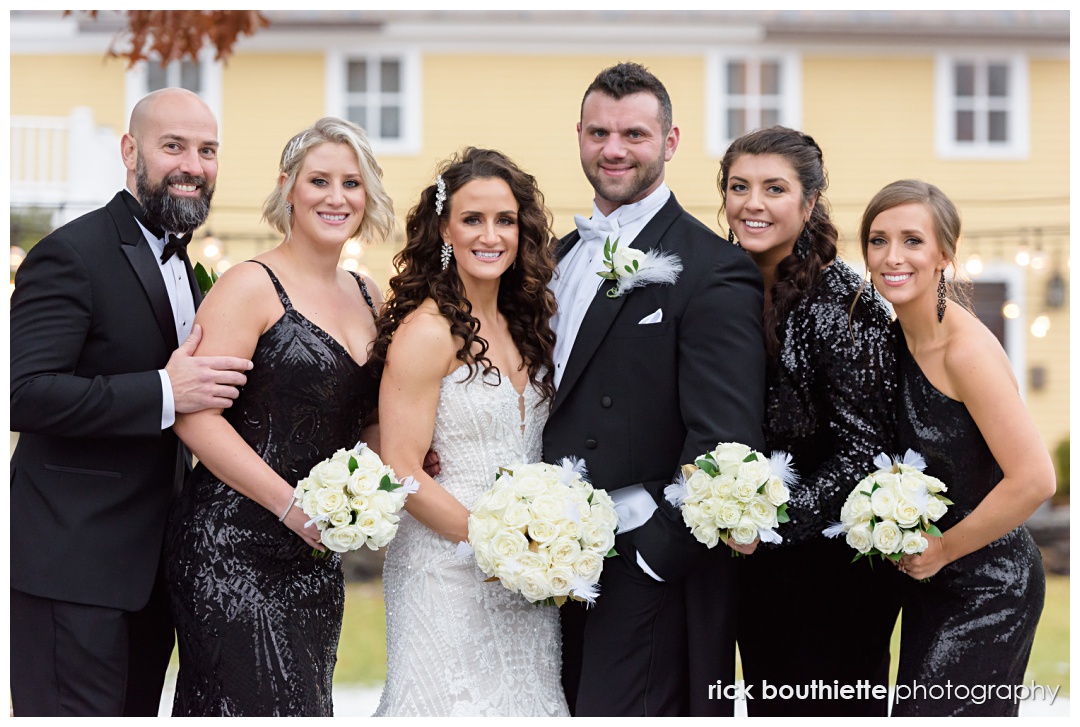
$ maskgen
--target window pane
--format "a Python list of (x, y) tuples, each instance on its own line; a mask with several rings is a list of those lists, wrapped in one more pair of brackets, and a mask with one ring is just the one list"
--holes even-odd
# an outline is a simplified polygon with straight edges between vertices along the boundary
[(729, 62), (727, 65), (727, 84), (726, 93), (729, 95), (741, 95), (746, 93), (746, 64), (741, 62)]
[(200, 64), (190, 61), (182, 61), (180, 69), (180, 86), (185, 89), (198, 93), (201, 87), (201, 71)]
[(1008, 114), (1004, 111), (990, 111), (988, 119), (988, 133), (989, 141), (994, 142), (1006, 142), (1009, 140), (1008, 135)]
[(781, 91), (780, 86), (780, 63), (773, 61), (761, 63), (761, 87), (760, 92), (764, 95), (779, 95)]
[(1001, 64), (989, 64), (988, 69), (989, 93), (990, 97), (1006, 97), (1009, 95), (1008, 88), (1008, 66)]
[(738, 108), (729, 108), (727, 112), (727, 120), (726, 137), (730, 139), (734, 139), (744, 134), (747, 130), (746, 113), (744, 109)]
[(349, 106), (347, 109), (347, 118), (361, 127), (367, 130), (367, 108), (364, 106)]
[(166, 87), (166, 68), (161, 66), (159, 60), (151, 58), (147, 62), (147, 91), (152, 92)]
[(380, 123), (381, 121), (380, 137), (384, 139), (397, 139), (401, 137), (400, 122), (401, 111), (399, 107), (393, 106), (385, 106), (380, 109)]
[(955, 67), (956, 96), (963, 97), (971, 97), (975, 95), (975, 69), (973, 64), (967, 63), (958, 63)]
[(956, 141), (974, 141), (974, 112), (969, 110), (960, 110), (956, 112)]
[(380, 78), (381, 86), (380, 90), (384, 93), (395, 93), (400, 92), (401, 88), (400, 81), (400, 61), (384, 61), (381, 62), (381, 74)]
[(761, 111), (761, 128), (767, 128), (778, 125), (780, 124), (779, 113), (779, 109), (763, 108)]
[(347, 90), (351, 93), (362, 93), (367, 91), (367, 66), (366, 61), (362, 60), (356, 61), (349, 61), (348, 68)]

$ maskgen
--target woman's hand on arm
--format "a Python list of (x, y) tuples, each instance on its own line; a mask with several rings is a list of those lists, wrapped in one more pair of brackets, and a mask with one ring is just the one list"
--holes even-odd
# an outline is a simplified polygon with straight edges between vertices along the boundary
[[(277, 517), (285, 514), (283, 522), (308, 543), (321, 549), (317, 527), (303, 527), (309, 519), (299, 508), (292, 505), (293, 486), (280, 477), (247, 443), (223, 416), (221, 409), (206, 409), (195, 413), (178, 414), (173, 430), (213, 474), (234, 489), (260, 504)], [(232, 356), (249, 359), (253, 356), (259, 337), (282, 315), (282, 308), (269, 278), (260, 267), (253, 265), (236, 265), (218, 280), (201, 305), (195, 319), (204, 331), (195, 356)]]
[(945, 369), (949, 382), (968, 410), (1003, 473), (1003, 478), (970, 514), (938, 538), (929, 537), (930, 547), (919, 556), (905, 556), (902, 561), (908, 575), (919, 579), (929, 577), (946, 565), (993, 542), (1023, 524), (1038, 507), (1055, 492), (1055, 476), (1049, 453), (1020, 396), (1006, 355), (988, 331), (978, 330), (960, 337), (945, 354)]
[(441, 382), (454, 362), (457, 348), (448, 324), (432, 304), (425, 303), (399, 326), (390, 345), (380, 387), (379, 402), (382, 458), (400, 478), (412, 475), (419, 484), (419, 490), (408, 497), (405, 508), (412, 516), (441, 536), (454, 543), (467, 540), (469, 510), (424, 472), (423, 465), (432, 441)]

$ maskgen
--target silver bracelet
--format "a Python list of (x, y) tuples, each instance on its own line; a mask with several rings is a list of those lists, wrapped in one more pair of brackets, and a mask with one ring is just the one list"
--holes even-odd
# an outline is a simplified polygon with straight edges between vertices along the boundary
[(279, 522), (283, 522), (285, 518), (289, 513), (294, 505), (297, 501), (295, 494), (290, 500), (289, 504), (279, 518)]

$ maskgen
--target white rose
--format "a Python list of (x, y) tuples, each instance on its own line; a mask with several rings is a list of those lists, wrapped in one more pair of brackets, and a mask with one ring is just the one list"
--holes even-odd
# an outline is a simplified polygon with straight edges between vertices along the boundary
[(874, 513), (878, 518), (885, 519), (892, 518), (894, 514), (897, 500), (891, 488), (885, 487), (881, 487), (873, 492), (870, 498), (871, 507)]
[(523, 501), (514, 501), (505, 510), (502, 515), (502, 520), (511, 528), (518, 530), (524, 530), (533, 518), (528, 504)]
[(547, 488), (546, 481), (540, 477), (528, 475), (518, 476), (514, 476), (514, 491), (520, 496), (532, 499), (544, 493)]
[(864, 523), (859, 523), (850, 529), (846, 535), (846, 541), (848, 545), (856, 550), (860, 553), (867, 554), (873, 547), (873, 536), (868, 524)]
[(367, 472), (357, 469), (350, 475), (347, 485), (347, 490), (350, 495), (371, 495), (378, 491), (379, 479), (375, 473)]
[(321, 489), (314, 493), (315, 506), (318, 514), (327, 514), (343, 508), (347, 505), (347, 499), (343, 491), (331, 489)]
[(723, 529), (730, 529), (736, 527), (742, 518), (743, 512), (743, 507), (737, 500), (729, 500), (722, 503), (717, 510), (715, 519), (716, 525)]
[(586, 547), (602, 555), (606, 555), (614, 546), (615, 535), (614, 531), (608, 528), (601, 526), (590, 525), (586, 530), (584, 536), (584, 543)]
[(928, 490), (932, 493), (944, 492), (948, 489), (944, 482), (936, 478), (928, 475), (920, 474)]
[(576, 541), (580, 540), (582, 536), (582, 527), (580, 523), (569, 519), (565, 519), (559, 522), (558, 538), (567, 538)]
[(873, 530), (873, 543), (875, 548), (883, 554), (889, 554), (899, 552), (902, 542), (903, 536), (901, 530), (894, 521), (886, 519), (881, 521), (876, 524)]
[(924, 536), (917, 530), (903, 532), (902, 549), (905, 554), (915, 554), (923, 552), (929, 544)]
[(614, 502), (608, 493), (602, 489), (594, 489), (587, 485), (583, 485), (578, 488), (574, 488), (576, 492), (580, 492), (586, 495), (586, 499), (591, 496), (592, 507), (599, 505), (614, 508)]
[(898, 474), (886, 471), (875, 473), (872, 477), (872, 482), (877, 484), (882, 488), (887, 489), (893, 492), (898, 490), (900, 480)]
[(627, 246), (618, 246), (612, 254), (612, 262), (615, 272), (619, 276), (629, 275), (637, 271), (639, 267), (645, 259), (646, 252)]
[(384, 514), (388, 514), (396, 512), (398, 508), (394, 497), (390, 492), (379, 490), (370, 496), (369, 500), (371, 507)]
[(926, 513), (929, 520), (936, 521), (947, 512), (947, 507), (937, 496), (930, 496), (926, 506)]
[(729, 534), (736, 544), (747, 545), (753, 543), (758, 536), (758, 528), (749, 517), (744, 515), (737, 526), (729, 530)]
[(603, 563), (603, 556), (590, 551), (581, 551), (573, 564), (573, 570), (575, 574), (591, 583), (595, 583), (598, 579), (602, 569)]
[(588, 523), (595, 524), (614, 529), (618, 522), (618, 516), (613, 506), (606, 503), (600, 503), (594, 502), (588, 511)]
[(495, 516), (501, 516), (507, 508), (518, 501), (516, 496), (511, 488), (503, 486), (499, 483), (497, 483), (487, 494), (485, 501), (486, 508)]
[(534, 602), (541, 601), (551, 595), (550, 590), (550, 585), (545, 570), (538, 568), (529, 568), (522, 573), (518, 580), (518, 584), (521, 594), (527, 599)]
[(871, 503), (871, 498), (862, 492), (858, 492), (851, 497), (848, 502), (849, 508), (849, 520), (842, 520), (846, 525), (850, 521), (852, 524), (869, 522), (873, 515), (873, 509)]
[(354, 524), (341, 527), (335, 527), (323, 532), (321, 539), (324, 546), (332, 551), (340, 553), (357, 549), (363, 546), (366, 540), (365, 535)]
[(329, 487), (340, 490), (344, 489), (349, 479), (350, 475), (347, 464), (331, 459), (332, 460), (322, 462), (311, 471), (314, 476), (317, 470), (317, 478), (325, 487)]
[(779, 523), (777, 519), (776, 508), (762, 495), (758, 495), (749, 504), (747, 508), (747, 514), (758, 529), (769, 529), (777, 527)]
[(367, 496), (359, 495), (349, 497), (349, 507), (358, 513), (368, 510), (371, 506), (369, 498)]
[(681, 509), (683, 519), (685, 524), (692, 529), (699, 526), (708, 520), (704, 514), (703, 503), (684, 503)]
[(353, 458), (357, 463), (357, 469), (369, 473), (373, 473), (380, 472), (385, 466), (380, 457), (372, 450), (366, 446), (358, 453), (353, 453)]
[(565, 517), (566, 511), (566, 501), (552, 492), (547, 492), (535, 498), (531, 504), (530, 509), (533, 514), (533, 518), (536, 519), (555, 522)]
[(740, 476), (736, 481), (732, 490), (732, 495), (734, 499), (742, 503), (749, 503), (757, 493), (760, 482), (753, 480), (746, 479)]
[(493, 557), (498, 558), (517, 558), (528, 549), (528, 540), (520, 531), (513, 530), (499, 532), (491, 541), (491, 549)]
[(696, 539), (710, 548), (714, 548), (719, 541), (720, 530), (714, 523), (702, 523), (691, 530)]
[(558, 535), (559, 529), (554, 523), (544, 520), (533, 519), (529, 522), (527, 530), (530, 539), (539, 543), (547, 543), (552, 540)]
[(562, 537), (557, 537), (549, 546), (549, 550), (553, 564), (570, 565), (574, 563), (581, 552), (581, 547), (577, 541)]
[(776, 508), (789, 501), (790, 494), (787, 488), (779, 477), (771, 476), (765, 486), (764, 495), (769, 502)]
[(489, 576), (495, 573), (494, 564), (487, 542), (481, 542), (473, 541), (471, 533), (469, 541), (478, 567), (482, 572)]
[(329, 513), (328, 524), (334, 528), (352, 524), (353, 516), (351, 510), (347, 508), (345, 508)]
[(895, 508), (895, 519), (898, 525), (902, 528), (913, 528), (919, 521), (922, 514), (917, 504), (905, 497), (901, 497), (898, 501)]
[(552, 596), (568, 596), (570, 592), (571, 582), (573, 579), (573, 572), (571, 566), (568, 565), (552, 566), (547, 574), (550, 591)]
[(751, 448), (741, 443), (720, 443), (711, 453), (712, 457), (722, 472), (726, 471), (732, 468), (736, 469), (751, 452)]
[(370, 510), (359, 514), (355, 525), (365, 536), (373, 536), (377, 530), (380, 520), (382, 520), (382, 515), (376, 511)]
[(711, 489), (712, 478), (703, 470), (698, 469), (687, 479), (685, 484), (688, 498), (698, 500), (708, 495)]
[(711, 487), (711, 497), (721, 501), (726, 500), (731, 498), (736, 480), (735, 477), (729, 474), (722, 474), (712, 480)]
[(740, 465), (738, 472), (738, 480), (745, 480), (753, 484), (755, 491), (771, 477), (771, 468), (768, 461), (758, 460), (751, 460)]
[(376, 549), (384, 547), (392, 540), (397, 531), (397, 518), (390, 519), (394, 516), (388, 516), (379, 521), (374, 532), (369, 539), (369, 548)]

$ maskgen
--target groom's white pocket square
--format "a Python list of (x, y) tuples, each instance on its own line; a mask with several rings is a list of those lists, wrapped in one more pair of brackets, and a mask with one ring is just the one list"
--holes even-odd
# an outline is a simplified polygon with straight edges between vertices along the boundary
[(638, 323), (641, 324), (651, 324), (658, 323), (662, 322), (662, 309), (657, 309), (656, 311), (641, 319)]

